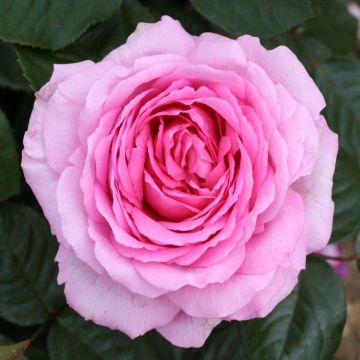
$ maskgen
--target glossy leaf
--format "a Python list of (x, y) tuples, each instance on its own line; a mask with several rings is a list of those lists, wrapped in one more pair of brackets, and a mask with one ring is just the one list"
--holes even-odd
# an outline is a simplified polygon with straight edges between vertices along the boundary
[(97, 22), (102, 21), (109, 17), (120, 7), (122, 0), (93, 0), (90, 2), (87, 0), (2, 0), (0, 3), (0, 38), (15, 44), (27, 45), (55, 50), (63, 47), (73, 42), (91, 25)]
[(330, 48), (336, 52), (343, 53), (349, 52), (355, 49), (357, 41), (356, 37), (357, 31), (357, 23), (355, 18), (348, 12), (346, 1), (340, 0), (332, 0), (331, 5), (330, 5), (328, 0), (314, 0), (313, 5), (315, 17), (308, 22), (305, 26), (307, 33), (317, 38), (326, 44)]
[(195, 9), (209, 21), (231, 35), (237, 36), (244, 34), (249, 34), (264, 37), (269, 37), (280, 34), (305, 21), (312, 17), (313, 13), (310, 0), (269, 0), (265, 1), (261, 0), (227, 0), (226, 2), (219, 0), (190, 0)]
[(346, 315), (345, 301), (342, 284), (333, 269), (324, 260), (309, 257), (306, 270), (300, 275), (300, 283), (288, 297), (282, 302), (265, 318), (247, 321), (242, 324), (242, 335), (246, 354), (249, 360), (309, 359), (328, 360), (335, 351), (340, 341)]
[(214, 329), (210, 336), (205, 343), (203, 347), (197, 350), (198, 352), (196, 358), (198, 360), (244, 360), (246, 359), (243, 347), (241, 341), (240, 326), (240, 322), (235, 321), (231, 322), (226, 322), (224, 321)]
[(0, 202), (5, 200), (10, 197), (17, 194), (19, 192), (20, 184), (20, 176), (19, 161), (18, 157), (14, 138), (8, 122), (4, 115), (0, 110)]
[(27, 359), (23, 354), (29, 345), (30, 344), (29, 340), (27, 340), (17, 343), (13, 343), (8, 339), (0, 334), (0, 360), (27, 360)]
[(112, 50), (116, 48), (126, 41), (127, 37), (134, 31), (138, 22), (152, 22), (153, 18), (149, 11), (136, 0), (125, 0), (120, 9), (110, 18), (106, 21), (91, 28), (79, 39), (76, 42), (61, 50), (55, 51), (45, 50), (22, 46), (18, 46), (16, 51), (23, 71), (33, 88), (37, 90), (48, 81), (51, 75), (54, 64), (75, 62), (87, 60), (99, 61)]
[(178, 360), (182, 359), (181, 355), (184, 350), (171, 345), (159, 335), (153, 332), (142, 337), (132, 340), (123, 333), (116, 331), (97, 325), (90, 321), (86, 321), (81, 317), (69, 309), (62, 313), (50, 330), (48, 341), (48, 346), (51, 360), (66, 360), (70, 359), (85, 360), (98, 360), (102, 359), (121, 360), (166, 360), (171, 359)]
[(20, 65), (33, 90), (38, 90), (49, 80), (53, 69), (53, 64), (57, 64), (74, 62), (81, 61), (81, 58), (73, 54), (68, 54), (61, 51), (54, 52), (30, 47), (17, 46), (16, 51)]
[(334, 180), (333, 196), (335, 203), (335, 213), (333, 235), (333, 241), (340, 240), (350, 235), (360, 224), (360, 109), (360, 60), (342, 60), (340, 61), (330, 62), (320, 66), (317, 70), (317, 75), (316, 79), (325, 96), (327, 104), (324, 114), (330, 126), (339, 136), (341, 150), (337, 162)]
[(26, 207), (5, 202), (0, 208), (0, 316), (9, 321), (21, 325), (29, 325), (41, 323), (47, 318), (48, 314), (63, 305), (63, 290), (56, 284), (57, 268), (54, 262), (57, 246), (56, 240), (51, 236), (49, 228), (45, 220), (33, 210)]

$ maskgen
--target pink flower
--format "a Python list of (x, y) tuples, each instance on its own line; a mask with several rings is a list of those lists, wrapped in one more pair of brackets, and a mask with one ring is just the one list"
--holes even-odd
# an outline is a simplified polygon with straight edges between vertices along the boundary
[(59, 265), (58, 283), (65, 284), (65, 294), (69, 305), (87, 319), (135, 337), (154, 329), (174, 344), (185, 347), (202, 345), (214, 327), (222, 320), (242, 320), (265, 316), (292, 291), (304, 266), (307, 254), (321, 249), (327, 244), (332, 227), (333, 203), (331, 199), (332, 179), (337, 151), (337, 136), (330, 131), (320, 113), (325, 104), (322, 95), (297, 58), (288, 48), (282, 46), (270, 51), (264, 49), (257, 38), (246, 35), (234, 40), (212, 33), (192, 37), (173, 19), (164, 16), (157, 24), (140, 24), (124, 45), (110, 53), (104, 60), (96, 64), (90, 61), (55, 66), (51, 79), (38, 93), (24, 142), (22, 165), (27, 180), (38, 200), (60, 245), (56, 259)]

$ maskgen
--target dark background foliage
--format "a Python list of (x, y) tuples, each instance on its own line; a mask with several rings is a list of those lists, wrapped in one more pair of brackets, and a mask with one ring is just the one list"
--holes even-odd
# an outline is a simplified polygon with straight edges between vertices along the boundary
[(111, 50), (122, 44), (140, 21), (153, 22), (166, 14), (178, 19), (188, 31), (196, 35), (206, 31), (216, 32), (235, 38), (243, 33), (260, 36), (264, 45), (269, 48), (284, 44), (294, 51), (322, 90), (327, 102), (324, 114), (331, 128), (339, 134), (341, 148), (337, 163), (333, 195), (336, 205), (332, 242), (354, 239), (353, 252), (360, 254), (359, 226), (360, 218), (360, 49), (357, 37), (357, 20), (349, 14), (347, 0), (105, 0), (0, 0), (0, 360), (19, 359), (39, 360), (106, 359), (196, 359), (200, 360), (223, 359), (275, 360), (282, 359), (331, 360), (340, 342), (346, 314), (343, 286), (333, 269), (321, 258), (313, 256), (308, 259), (307, 268), (301, 275), (299, 284), (288, 298), (284, 301), (266, 318), (243, 322), (223, 323), (217, 327), (201, 349), (182, 349), (174, 347), (154, 332), (132, 341), (127, 336), (84, 320), (67, 307), (63, 294), (63, 289), (56, 284), (57, 269), (54, 261), (57, 245), (39, 208), (20, 171), (20, 161), (22, 142), (34, 100), (34, 93), (50, 78), (53, 64), (80, 61), (86, 59), (99, 60)]

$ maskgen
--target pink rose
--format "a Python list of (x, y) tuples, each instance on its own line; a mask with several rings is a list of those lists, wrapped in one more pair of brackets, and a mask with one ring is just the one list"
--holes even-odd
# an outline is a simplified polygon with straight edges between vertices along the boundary
[(87, 319), (135, 337), (154, 329), (174, 344), (185, 347), (202, 345), (214, 327), (222, 320), (242, 320), (265, 316), (292, 291), (304, 266), (307, 254), (321, 249), (327, 244), (332, 228), (333, 204), (331, 197), (333, 171), (338, 147), (336, 135), (330, 131), (320, 113), (325, 104), (322, 95), (297, 58), (288, 48), (282, 46), (270, 51), (264, 49), (257, 38), (246, 35), (234, 40), (212, 33), (192, 37), (173, 19), (164, 16), (157, 24), (140, 24), (124, 45), (110, 53), (104, 60), (96, 64), (90, 61), (55, 66), (51, 79), (38, 93), (24, 142), (22, 165), (27, 181), (35, 194), (60, 244), (56, 259), (59, 265), (58, 283), (65, 284), (65, 294), (69, 305)]

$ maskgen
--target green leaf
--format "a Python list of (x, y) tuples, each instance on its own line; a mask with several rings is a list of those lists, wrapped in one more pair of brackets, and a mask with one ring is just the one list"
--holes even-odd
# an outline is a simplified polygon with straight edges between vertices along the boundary
[(193, 358), (195, 353), (194, 349), (186, 349), (177, 347), (173, 345), (165, 339), (158, 333), (154, 330), (141, 337), (136, 338), (133, 342), (134, 349), (132, 357), (129, 358), (138, 360), (142, 359), (147, 360), (188, 360)]
[(106, 55), (112, 50), (116, 48), (126, 41), (127, 37), (134, 31), (138, 22), (152, 22), (153, 18), (149, 11), (136, 0), (124, 0), (120, 10), (116, 12), (113, 16), (104, 22), (91, 27), (87, 32), (74, 43), (61, 50), (55, 51), (45, 50), (22, 46), (18, 46), (16, 50), (21, 67), (23, 71), (33, 88), (37, 90), (49, 80), (53, 69), (53, 64), (58, 64), (82, 61), (88, 59), (98, 61)]
[[(26, 351), (26, 355), (29, 360), (50, 360), (49, 356), (46, 350), (42, 347), (31, 344), (31, 345)], [(23, 360), (25, 359), (20, 359)]]
[(142, 337), (132, 340), (121, 332), (113, 330), (97, 325), (90, 321), (86, 321), (71, 310), (67, 309), (60, 316), (50, 330), (48, 338), (48, 347), (51, 360), (66, 360), (70, 359), (83, 360), (99, 360), (103, 359), (120, 360), (134, 359), (139, 360), (156, 360), (181, 359), (181, 355), (184, 350), (170, 345), (168, 342), (153, 332)]
[(22, 71), (17, 61), (16, 54), (12, 46), (1, 41), (0, 42), (0, 52), (1, 56), (0, 69), (0, 86), (8, 88), (14, 90), (22, 90), (29, 91), (30, 89), (29, 85), (22, 73)]
[(17, 325), (9, 322), (0, 317), (0, 344), (8, 344), (14, 342), (20, 342), (25, 339), (29, 339), (39, 329), (39, 325), (29, 326), (25, 326), (27, 327)]
[(12, 43), (56, 50), (62, 48), (76, 40), (90, 25), (106, 19), (114, 13), (120, 7), (122, 0), (93, 0), (89, 2), (88, 0), (2, 0), (0, 3), (0, 38), (4, 40)]
[(30, 341), (28, 340), (23, 341), (19, 343), (13, 344), (8, 339), (1, 335), (0, 336), (0, 360), (26, 360), (26, 357), (22, 355), (30, 344)]
[(61, 51), (54, 52), (45, 50), (22, 46), (17, 46), (16, 51), (20, 65), (26, 77), (34, 90), (40, 89), (50, 78), (53, 68), (53, 64), (57, 64), (75, 62), (83, 60), (77, 57), (73, 54), (65, 53)]
[(60, 316), (50, 330), (48, 340), (48, 345), (50, 356), (52, 360), (64, 360), (76, 358), (77, 360), (110, 359), (114, 360), (118, 359), (155, 360), (186, 360), (190, 359), (203, 360), (216, 360), (220, 359), (229, 360), (238, 360), (245, 359), (241, 343), (239, 327), (239, 323), (223, 323), (216, 328), (201, 349), (182, 349), (172, 345), (155, 331), (151, 331), (145, 335), (134, 340), (129, 339), (127, 336), (118, 331), (114, 331), (97, 325), (90, 321), (86, 321), (71, 310), (67, 309)]
[(236, 37), (243, 34), (249, 34), (264, 37), (269, 37), (280, 34), (305, 21), (312, 17), (313, 13), (310, 0), (266, 0), (227, 0), (226, 2), (219, 0), (190, 0), (196, 10), (209, 21), (218, 26), (226, 32)]
[(333, 196), (335, 203), (334, 229), (333, 230), (332, 241), (338, 241), (350, 235), (360, 224), (360, 109), (360, 60), (339, 60), (318, 66), (316, 80), (326, 98), (327, 106), (325, 109), (324, 114), (330, 126), (339, 136), (341, 150), (338, 157), (334, 180)]
[(356, 37), (357, 31), (357, 22), (355, 18), (351, 16), (346, 7), (346, 1), (340, 0), (332, 0), (331, 5), (329, 5), (329, 0), (314, 0), (313, 5), (315, 17), (305, 24), (306, 32), (322, 41), (330, 48), (336, 52), (341, 53), (346, 53), (355, 49), (357, 41)]
[(12, 132), (4, 114), (0, 110), (0, 202), (18, 193), (20, 188), (20, 177), (19, 164), (15, 142)]
[(299, 284), (289, 296), (282, 302), (266, 318), (247, 321), (242, 324), (242, 335), (246, 354), (249, 360), (311, 359), (322, 360), (328, 360), (336, 350), (340, 341), (346, 315), (345, 299), (342, 284), (334, 271), (325, 261), (315, 258), (308, 258), (307, 269), (301, 273)]
[(148, 9), (137, 0), (123, 0), (123, 3), (121, 7), (112, 17), (100, 24), (98, 24), (89, 29), (77, 42), (71, 45), (63, 51), (73, 54), (83, 59), (90, 59), (95, 61), (99, 61), (111, 51), (126, 42), (129, 35), (134, 32), (136, 27), (139, 22), (154, 22), (155, 19)]
[(41, 323), (47, 318), (48, 314), (52, 313), (64, 303), (62, 288), (56, 285), (57, 268), (54, 262), (57, 246), (56, 240), (51, 235), (46, 221), (32, 209), (22, 206), (9, 203), (4, 203), (0, 208), (0, 316), (9, 321), (21, 325), (29, 325)]
[(202, 348), (197, 349), (198, 353), (197, 360), (244, 360), (246, 359), (243, 348), (241, 342), (240, 327), (240, 323), (236, 321), (232, 322), (226, 322), (224, 321), (214, 329), (210, 336), (207, 340)]
[(334, 179), (333, 194), (333, 198), (335, 202), (335, 210), (333, 230), (331, 241), (336, 242), (349, 237), (360, 224), (360, 167), (359, 162), (354, 159), (351, 155), (344, 151), (340, 151), (337, 160)]
[(150, 9), (157, 19), (159, 19), (164, 15), (168, 15), (180, 21), (183, 27), (189, 32), (194, 35), (199, 35), (204, 32), (209, 32), (213, 30), (211, 24), (207, 20), (202, 17), (187, 3), (174, 1), (175, 0), (146, 0), (142, 2)]

